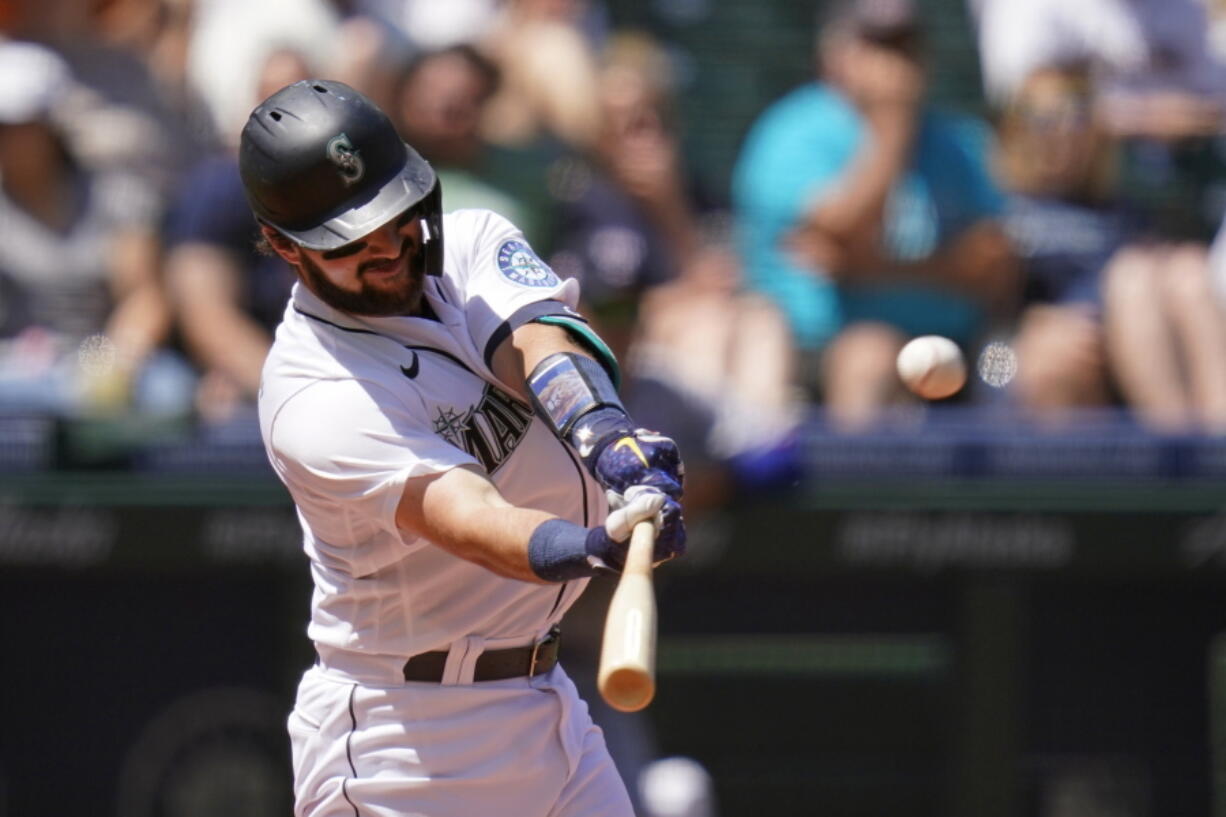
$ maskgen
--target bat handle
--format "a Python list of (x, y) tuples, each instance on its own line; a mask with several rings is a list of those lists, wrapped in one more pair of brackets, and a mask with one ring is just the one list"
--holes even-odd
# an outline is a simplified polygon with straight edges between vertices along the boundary
[(653, 568), (656, 531), (654, 524), (650, 518), (636, 523), (633, 528), (622, 575), (632, 574), (650, 576)]

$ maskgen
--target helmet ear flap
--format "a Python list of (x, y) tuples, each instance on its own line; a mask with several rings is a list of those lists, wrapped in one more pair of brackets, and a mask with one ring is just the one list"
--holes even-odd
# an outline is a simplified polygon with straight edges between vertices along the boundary
[(423, 249), (426, 275), (441, 276), (443, 274), (443, 241), (441, 191), (441, 183), (436, 177), (434, 185), (418, 206), (421, 211), (421, 218), (425, 240)]

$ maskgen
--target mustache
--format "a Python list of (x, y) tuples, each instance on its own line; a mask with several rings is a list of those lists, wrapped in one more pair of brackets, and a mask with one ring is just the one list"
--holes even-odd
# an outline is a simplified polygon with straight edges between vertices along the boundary
[(410, 238), (404, 238), (396, 255), (392, 258), (388, 258), (366, 261), (359, 265), (357, 272), (358, 276), (360, 276), (371, 270), (380, 270), (385, 269), (391, 265), (403, 263), (406, 257), (406, 253), (413, 248), (413, 243)]

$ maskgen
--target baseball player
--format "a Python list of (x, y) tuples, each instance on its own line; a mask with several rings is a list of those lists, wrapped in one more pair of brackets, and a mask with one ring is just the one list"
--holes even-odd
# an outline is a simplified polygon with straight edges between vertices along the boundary
[(297, 505), (315, 586), (309, 628), (319, 659), (303, 676), (289, 723), (299, 816), (631, 815), (628, 796), (585, 705), (556, 659), (560, 619), (594, 573), (623, 565), (630, 530), (637, 521), (654, 519), (658, 562), (684, 553), (685, 533), (679, 505), (684, 470), (672, 439), (636, 428), (617, 399), (617, 364), (576, 311), (578, 284), (560, 280), (506, 220), (487, 210), (443, 214), (436, 175), (372, 102), (342, 83), (312, 79), (283, 88), (254, 109), (241, 136), (240, 161), (243, 183), (265, 240), (299, 275), (264, 369), (258, 407), (270, 461)]

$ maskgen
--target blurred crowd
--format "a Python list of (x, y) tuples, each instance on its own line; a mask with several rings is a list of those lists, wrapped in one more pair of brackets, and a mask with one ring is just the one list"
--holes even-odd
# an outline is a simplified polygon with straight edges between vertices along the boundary
[(974, 369), (989, 342), (1005, 377), (975, 378), (948, 403), (1010, 407), (1038, 423), (1060, 424), (1088, 409), (1120, 409), (1161, 433), (1226, 433), (1226, 119), (1226, 4), (1218, 0), (969, 0), (965, 11), (978, 45), (984, 114), (940, 109), (929, 100), (936, 57), (919, 0), (820, 0), (813, 5), (812, 76), (776, 99), (764, 99), (742, 138), (727, 190), (715, 189), (687, 163), (679, 105), (688, 81), (667, 41), (614, 26), (616, 2), (604, 0), (0, 0), (0, 410), (92, 415), (122, 412), (185, 416), (206, 425), (249, 420), (263, 358), (293, 279), (280, 260), (259, 254), (237, 171), (236, 138), (253, 104), (287, 83), (316, 75), (346, 81), (380, 103), (441, 175), (445, 210), (485, 206), (510, 218), (560, 274), (581, 279), (588, 313), (628, 369), (627, 397), (637, 418), (678, 433), (694, 467), (712, 474), (694, 503), (716, 505), (725, 492), (787, 473), (789, 448), (801, 419), (820, 415), (835, 429), (855, 433), (919, 406), (894, 371), (897, 352), (912, 336), (937, 333), (956, 340)]
[(1211, 0), (968, 0), (978, 44), (987, 116), (938, 109), (927, 100), (933, 60), (922, 7), (911, 0), (825, 0), (814, 5), (813, 77), (777, 99), (765, 99), (744, 137), (728, 190), (710, 189), (686, 162), (676, 99), (687, 90), (666, 42), (613, 26), (608, 5), (590, 0), (89, 0), (4, 0), (0, 10), (0, 408), (73, 414), (123, 411), (181, 413), (211, 424), (249, 415), (263, 357), (293, 278), (279, 260), (257, 254), (233, 149), (252, 105), (286, 83), (316, 75), (344, 80), (381, 103), (442, 176), (445, 208), (487, 207), (508, 216), (560, 273), (582, 279), (588, 311), (632, 374), (628, 395), (644, 422), (681, 416), (691, 458), (736, 476), (774, 468), (770, 456), (813, 409), (845, 431), (869, 428), (913, 401), (894, 372), (896, 353), (911, 336), (940, 333), (959, 342), (972, 364), (987, 342), (1005, 343), (1017, 376), (987, 389), (978, 377), (951, 402), (1008, 404), (1043, 422), (1059, 422), (1083, 408), (1123, 407), (1160, 432), (1226, 433), (1225, 237), (1214, 243), (1226, 204), (1222, 3)]

